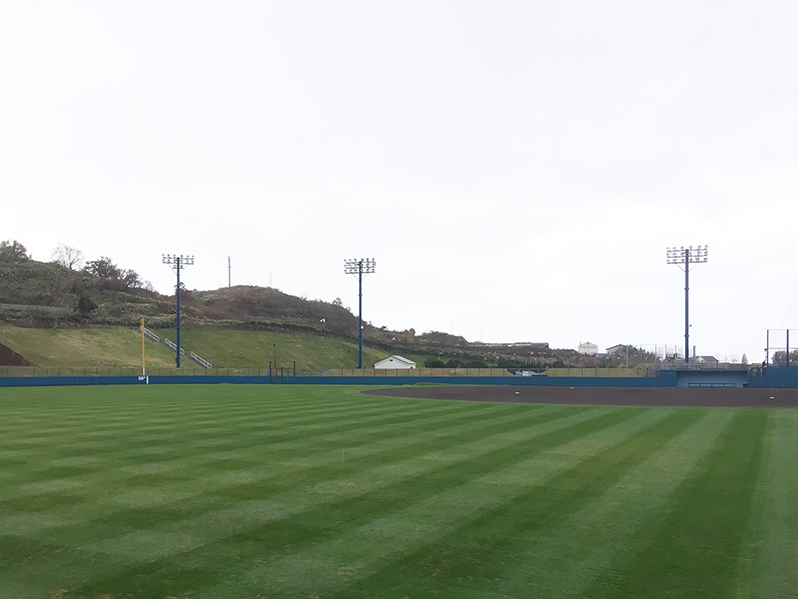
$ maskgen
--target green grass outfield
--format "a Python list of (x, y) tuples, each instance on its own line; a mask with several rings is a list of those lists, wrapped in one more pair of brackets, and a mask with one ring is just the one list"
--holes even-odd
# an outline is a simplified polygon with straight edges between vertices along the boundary
[(359, 395), (359, 388), (330, 386), (154, 386), (0, 389), (0, 598), (347, 598), (712, 597), (798, 597), (798, 410), (595, 407), (391, 399)]

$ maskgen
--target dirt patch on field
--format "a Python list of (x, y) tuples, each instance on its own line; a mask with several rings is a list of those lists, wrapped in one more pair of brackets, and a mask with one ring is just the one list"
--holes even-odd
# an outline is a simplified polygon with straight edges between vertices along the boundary
[(367, 390), (362, 393), (373, 395), (410, 398), (475, 401), (590, 405), (697, 407), (762, 407), (771, 408), (798, 407), (798, 389), (736, 388), (619, 388), (597, 387), (489, 386), (457, 386), (407, 387)]

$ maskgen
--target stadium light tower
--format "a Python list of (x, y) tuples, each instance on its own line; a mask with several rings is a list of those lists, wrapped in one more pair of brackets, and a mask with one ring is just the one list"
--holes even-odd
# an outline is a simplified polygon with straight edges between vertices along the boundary
[(707, 263), (708, 259), (708, 245), (694, 247), (690, 245), (687, 249), (683, 246), (680, 247), (666, 248), (667, 260), (667, 264), (677, 264), (685, 273), (685, 362), (689, 364), (689, 273), (691, 264)]
[(176, 321), (176, 348), (176, 364), (177, 368), (181, 368), (181, 333), (181, 313), (180, 290), (180, 271), (187, 266), (194, 265), (194, 256), (175, 255), (165, 254), (162, 258), (163, 263), (169, 265), (176, 273), (177, 278), (176, 293), (176, 310), (177, 314)]
[(359, 369), (363, 369), (362, 340), (362, 333), (363, 329), (362, 320), (362, 280), (364, 274), (371, 274), (375, 272), (376, 262), (373, 258), (368, 259), (348, 259), (344, 261), (345, 270), (345, 274), (352, 274), (358, 276), (359, 286), (359, 311), (358, 315), (359, 337)]

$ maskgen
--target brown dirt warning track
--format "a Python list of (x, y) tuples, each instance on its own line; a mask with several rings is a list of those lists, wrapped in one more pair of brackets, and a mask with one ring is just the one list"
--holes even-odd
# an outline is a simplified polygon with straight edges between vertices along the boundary
[(394, 397), (447, 400), (558, 404), (625, 406), (707, 407), (768, 408), (798, 408), (798, 389), (738, 388), (678, 388), (672, 387), (652, 388), (568, 387), (536, 386), (424, 386), (400, 387), (366, 390), (364, 394)]

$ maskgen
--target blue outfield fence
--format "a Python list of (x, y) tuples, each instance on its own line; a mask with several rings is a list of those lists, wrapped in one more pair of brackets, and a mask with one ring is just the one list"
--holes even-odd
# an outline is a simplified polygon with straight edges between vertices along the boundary
[(650, 388), (699, 386), (716, 387), (798, 388), (798, 367), (774, 367), (756, 371), (727, 372), (717, 371), (661, 370), (656, 377), (558, 377), (536, 376), (395, 376), (385, 377), (363, 376), (295, 376), (286, 374), (260, 375), (164, 375), (138, 376), (20, 376), (0, 377), (0, 387), (112, 385), (183, 384), (289, 384), (312, 385), (360, 385), (364, 386), (411, 385), (420, 383), (454, 385), (505, 385), (509, 386)]

